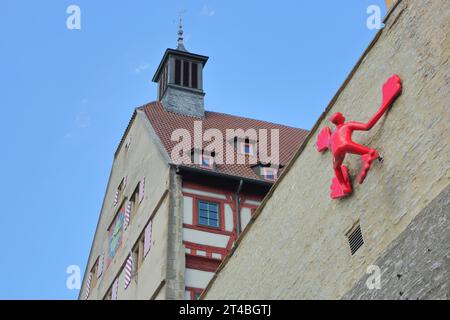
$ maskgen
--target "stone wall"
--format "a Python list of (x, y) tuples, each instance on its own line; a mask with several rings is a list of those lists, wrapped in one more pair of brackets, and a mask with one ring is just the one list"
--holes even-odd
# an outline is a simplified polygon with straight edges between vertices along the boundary
[[(103, 273), (94, 287), (90, 291), (89, 299), (103, 299), (116, 278), (119, 277), (118, 299), (149, 299), (160, 291), (166, 293), (165, 288), (161, 288), (161, 284), (165, 282), (167, 265), (166, 257), (168, 238), (168, 221), (169, 203), (168, 196), (170, 169), (165, 154), (161, 152), (161, 147), (154, 140), (152, 130), (144, 113), (138, 110), (124, 139), (126, 142), (131, 136), (131, 143), (129, 149), (125, 148), (123, 143), (115, 157), (99, 220), (93, 242), (80, 295), (81, 300), (85, 298), (87, 275), (100, 254), (107, 255), (109, 244), (108, 228), (111, 224), (122, 202), (131, 196), (139, 181), (145, 177), (145, 194), (136, 214), (132, 219), (128, 228), (123, 232), (122, 245), (108, 266), (105, 261)], [(123, 285), (124, 277), (123, 267), (130, 253), (151, 217), (153, 222), (152, 248), (146, 257), (140, 269), (126, 290)], [(119, 200), (118, 205), (114, 206), (113, 201), (117, 187), (125, 176), (127, 176), (127, 183), (123, 194)]]
[(385, 252), (374, 264), (382, 271), (380, 279), (380, 289), (370, 289), (366, 285), (368, 279), (373, 273), (362, 278), (343, 298), (348, 299), (450, 299), (450, 189), (450, 185), (423, 210), (400, 236), (391, 243)]
[(161, 101), (165, 109), (172, 112), (188, 115), (201, 118), (204, 117), (205, 108), (204, 107), (204, 93), (198, 90), (188, 88), (184, 88), (180, 86), (169, 84), (165, 92)]
[[(450, 183), (450, 145), (448, 141), (450, 114), (449, 83), (449, 50), (450, 8), (445, 0), (424, 1), (420, 0), (398, 0), (385, 23), (385, 28), (378, 34), (312, 131), (309, 138), (264, 201), (254, 219), (247, 228), (234, 251), (221, 267), (205, 293), (205, 299), (330, 299), (370, 297), (357, 289), (365, 279), (367, 267), (380, 261), (390, 271), (391, 265), (401, 264), (410, 253), (391, 247), (410, 238), (416, 241), (435, 223), (432, 217), (420, 221), (420, 215), (447, 213), (448, 203), (435, 199)], [(329, 187), (333, 175), (331, 153), (319, 154), (314, 145), (322, 127), (331, 125), (328, 120), (331, 114), (340, 110), (349, 120), (367, 121), (377, 110), (381, 101), (381, 89), (383, 82), (395, 73), (402, 77), (404, 90), (392, 108), (371, 131), (356, 133), (353, 140), (378, 149), (384, 157), (384, 162), (375, 162), (363, 185), (354, 184), (354, 195), (339, 201), (329, 199)], [(420, 281), (428, 281), (431, 277), (420, 272), (428, 273), (432, 265), (417, 262), (417, 268), (408, 267), (403, 270), (415, 270), (403, 278), (402, 288), (409, 297), (435, 297), (418, 292)], [(365, 244), (352, 256), (349, 249), (346, 233), (359, 221)], [(346, 160), (352, 178), (360, 171), (360, 159), (350, 155)], [(448, 273), (442, 272), (437, 277), (435, 285), (440, 287), (438, 296), (442, 297), (449, 280)], [(388, 293), (379, 292), (377, 298), (395, 297), (398, 289), (392, 286)], [(435, 246), (437, 256), (448, 257), (447, 246)], [(448, 220), (442, 221), (445, 225), (435, 229), (448, 230)], [(415, 235), (408, 236), (412, 229), (417, 230)], [(393, 252), (390, 258), (386, 255), (389, 250)], [(425, 225), (414, 227), (414, 222)], [(392, 260), (388, 264), (382, 257)]]
[(185, 248), (183, 244), (183, 201), (181, 176), (176, 173), (176, 169), (172, 167), (170, 174), (170, 182), (169, 195), (170, 201), (168, 223), (167, 229), (168, 235), (168, 244), (166, 256), (167, 258), (167, 268), (166, 283), (167, 281), (166, 299), (171, 300), (176, 299), (180, 300), (184, 299), (185, 285), (185, 279), (184, 275), (185, 271)]

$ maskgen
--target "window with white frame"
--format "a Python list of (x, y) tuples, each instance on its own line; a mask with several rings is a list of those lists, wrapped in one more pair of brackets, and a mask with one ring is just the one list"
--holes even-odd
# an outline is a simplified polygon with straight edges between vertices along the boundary
[(245, 139), (245, 140), (240, 142), (239, 145), (240, 153), (246, 155), (253, 156), (255, 152), (254, 151), (254, 143), (252, 143), (249, 139)]
[(261, 174), (264, 179), (270, 181), (274, 181), (278, 178), (277, 177), (278, 170), (274, 168), (266, 167), (262, 167), (261, 170)]
[(212, 169), (214, 165), (214, 157), (210, 155), (208, 155), (202, 154), (200, 157), (200, 166), (206, 168)]

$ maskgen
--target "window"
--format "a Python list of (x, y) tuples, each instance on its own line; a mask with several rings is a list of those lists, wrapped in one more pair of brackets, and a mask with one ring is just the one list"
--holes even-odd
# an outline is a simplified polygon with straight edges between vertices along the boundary
[(92, 289), (93, 288), (96, 286), (97, 282), (98, 268), (99, 260), (97, 259), (95, 263), (90, 272), (91, 276), (90, 288)]
[(201, 295), (203, 291), (203, 289), (199, 288), (192, 288), (188, 287), (190, 288), (186, 288), (188, 295), (187, 299), (192, 300), (199, 300)]
[(167, 87), (168, 77), (168, 68), (167, 64), (166, 64), (163, 70), (160, 78), (159, 89), (160, 90), (159, 94), (160, 100), (164, 94)]
[(198, 89), (199, 85), (198, 64), (194, 62), (187, 61), (183, 61), (179, 59), (175, 59), (175, 81), (174, 81), (176, 85), (181, 85), (185, 87), (189, 87), (193, 88)]
[(219, 215), (219, 205), (220, 204), (207, 201), (199, 200), (198, 203), (198, 224), (202, 226), (212, 227), (216, 228), (220, 228)]
[(197, 162), (196, 163), (197, 156), (196, 158), (197, 154), (197, 153), (194, 148), (193, 148), (190, 153), (190, 157), (191, 161), (192, 164), (196, 164)]
[(163, 94), (163, 85), (164, 79), (163, 81), (164, 75), (164, 73), (163, 73), (160, 78), (159, 87), (159, 99), (161, 99)]
[(142, 234), (137, 242), (133, 248), (132, 253), (133, 257), (134, 273), (137, 273), (140, 268), (142, 265), (144, 258), (144, 234)]
[(120, 181), (122, 182), (120, 183), (118, 188), (119, 190), (119, 191), (123, 192), (123, 191), (125, 187), (126, 182), (126, 178), (124, 178)]
[(215, 154), (214, 150), (213, 152), (206, 151), (202, 149), (203, 150), (194, 149), (193, 147), (190, 152), (190, 159), (192, 164), (198, 165), (204, 168), (209, 169), (213, 169), (214, 167), (215, 162), (214, 160)]
[(245, 143), (244, 146), (244, 153), (247, 154), (251, 154), (252, 149), (250, 144), (249, 143)]
[(194, 300), (199, 300), (202, 293), (201, 291), (196, 291), (198, 292), (194, 292)]
[(167, 86), (168, 80), (168, 65), (166, 65), (164, 71), (164, 80), (163, 85), (164, 83), (164, 89), (163, 94)]
[(175, 84), (180, 85), (181, 85), (181, 60), (177, 59), (175, 61)]
[(115, 279), (113, 282), (113, 283), (107, 292), (104, 298), (104, 300), (117, 300), (118, 287), (119, 283), (119, 278), (115, 278)]
[(206, 168), (212, 169), (213, 167), (214, 162), (214, 158), (212, 156), (208, 155), (201, 154), (201, 161), (200, 166)]
[(271, 168), (263, 167), (262, 169), (261, 167), (262, 175), (265, 180), (274, 181), (277, 179), (277, 170), (273, 168)]
[(130, 222), (137, 212), (139, 205), (139, 189), (140, 187), (138, 183), (130, 198), (130, 202), (131, 206), (130, 211)]
[(253, 155), (253, 144), (246, 140), (246, 141), (241, 143), (241, 153), (245, 155)]
[(183, 86), (188, 87), (189, 87), (190, 69), (190, 65), (189, 61), (184, 61), (183, 64)]
[(191, 78), (191, 87), (197, 89), (198, 87), (198, 64), (196, 63), (192, 63), (191, 69), (192, 67)]
[(125, 176), (121, 181), (116, 191), (114, 198), (114, 206), (116, 206), (117, 205), (119, 201), (122, 196), (123, 192), (125, 188), (127, 178)]

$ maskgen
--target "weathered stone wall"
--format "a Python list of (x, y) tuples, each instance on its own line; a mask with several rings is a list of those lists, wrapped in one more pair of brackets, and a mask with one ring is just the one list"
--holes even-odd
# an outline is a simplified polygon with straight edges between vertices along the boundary
[[(387, 20), (385, 28), (360, 61), (343, 88), (327, 108), (326, 118), (320, 121), (307, 142), (303, 151), (297, 156), (262, 204), (260, 213), (247, 229), (237, 248), (213, 281), (205, 296), (208, 299), (287, 299), (341, 299), (365, 276), (368, 266), (376, 263), (399, 236), (408, 238), (408, 226), (422, 211), (425, 216), (428, 211), (424, 209), (449, 185), (450, 171), (450, 145), (448, 141), (450, 113), (449, 86), (450, 82), (449, 67), (450, 43), (448, 37), (450, 26), (450, 8), (445, 0), (409, 0), (399, 1)], [(329, 186), (333, 175), (331, 153), (319, 154), (315, 148), (316, 136), (324, 126), (329, 125), (328, 117), (339, 110), (350, 120), (367, 121), (378, 108), (381, 101), (381, 85), (395, 72), (402, 78), (404, 90), (391, 109), (370, 132), (355, 133), (355, 141), (377, 148), (384, 157), (384, 162), (376, 162), (363, 185), (354, 184), (354, 194), (345, 200), (334, 201), (329, 198)], [(365, 243), (352, 257), (345, 233), (359, 220)], [(403, 288), (416, 288), (417, 278), (426, 281), (430, 277), (413, 273), (404, 277)], [(360, 160), (354, 155), (345, 160), (353, 177), (359, 172)], [(387, 265), (401, 263), (411, 253), (398, 251)], [(438, 245), (436, 255), (449, 256), (444, 247)], [(443, 277), (435, 281), (449, 284), (448, 273), (440, 273)], [(412, 297), (427, 297), (419, 293), (408, 289), (408, 295)], [(445, 203), (437, 201), (436, 211)], [(353, 296), (350, 292), (349, 297), (358, 297), (356, 288)], [(428, 230), (426, 223), (420, 230)]]
[(161, 101), (165, 109), (177, 113), (184, 114), (200, 118), (204, 117), (205, 108), (204, 107), (204, 93), (193, 89), (186, 89), (182, 87), (169, 84), (163, 97)]
[(167, 230), (168, 234), (167, 265), (167, 271), (166, 280), (167, 284), (166, 295), (166, 299), (171, 300), (175, 299), (180, 300), (184, 299), (185, 285), (185, 248), (183, 244), (183, 201), (181, 176), (176, 173), (176, 169), (172, 168), (170, 174), (170, 181), (169, 196), (170, 200), (168, 222)]
[(369, 289), (366, 285), (367, 280), (372, 280), (373, 273), (362, 278), (343, 298), (348, 299), (450, 299), (450, 189), (450, 185), (419, 214), (402, 234), (390, 244), (385, 252), (374, 264), (380, 268), (381, 273), (379, 289)]
[[(103, 299), (115, 279), (119, 275), (119, 282), (118, 299), (150, 299), (158, 290), (165, 293), (165, 288), (161, 288), (161, 283), (164, 283), (166, 277), (167, 261), (166, 257), (168, 237), (168, 219), (169, 205), (168, 194), (170, 170), (166, 156), (155, 141), (148, 121), (142, 111), (138, 110), (136, 116), (131, 124), (127, 134), (124, 138), (125, 142), (131, 136), (131, 145), (126, 151), (123, 144), (114, 161), (105, 197), (91, 251), (86, 272), (88, 274), (100, 254), (108, 255), (109, 239), (108, 229), (125, 197), (129, 198), (140, 180), (145, 177), (146, 181), (144, 198), (139, 207), (128, 228), (123, 232), (122, 245), (108, 267), (105, 261), (103, 274), (90, 291), (89, 299)], [(152, 249), (147, 255), (137, 275), (133, 279), (126, 291), (123, 286), (124, 276), (123, 267), (129, 254), (152, 216), (153, 225), (152, 242)], [(127, 184), (117, 206), (114, 206), (113, 201), (116, 189), (125, 175), (127, 178)], [(81, 292), (80, 298), (84, 299), (85, 295), (87, 277), (85, 276)]]

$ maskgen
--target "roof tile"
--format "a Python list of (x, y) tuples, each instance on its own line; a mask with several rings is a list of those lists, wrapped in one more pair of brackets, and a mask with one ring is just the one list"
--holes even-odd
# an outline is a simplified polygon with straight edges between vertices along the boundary
[[(203, 119), (167, 111), (160, 102), (152, 102), (140, 108), (143, 109), (156, 133), (159, 137), (170, 158), (173, 147), (178, 144), (178, 141), (171, 141), (172, 132), (177, 129), (186, 129), (193, 138), (194, 130), (194, 121), (201, 121), (203, 133), (209, 129), (218, 129), (222, 134), (225, 140), (227, 129), (242, 129), (245, 131), (249, 129), (264, 129), (268, 130), (268, 150), (270, 150), (271, 143), (270, 138), (270, 129), (279, 129), (280, 165), (286, 165), (292, 158), (295, 152), (308, 134), (307, 130), (300, 129), (258, 120), (236, 116), (215, 112), (206, 111)], [(251, 159), (255, 162), (250, 162), (248, 158), (245, 164), (217, 164), (215, 171), (221, 173), (252, 179), (261, 180), (251, 167), (258, 159)], [(199, 165), (192, 164), (187, 164), (184, 166), (197, 167)], [(203, 142), (204, 149), (211, 142)], [(193, 140), (190, 147), (184, 149), (194, 149)], [(225, 153), (225, 145), (228, 141), (224, 141), (224, 155)], [(187, 159), (191, 158), (186, 154)]]

